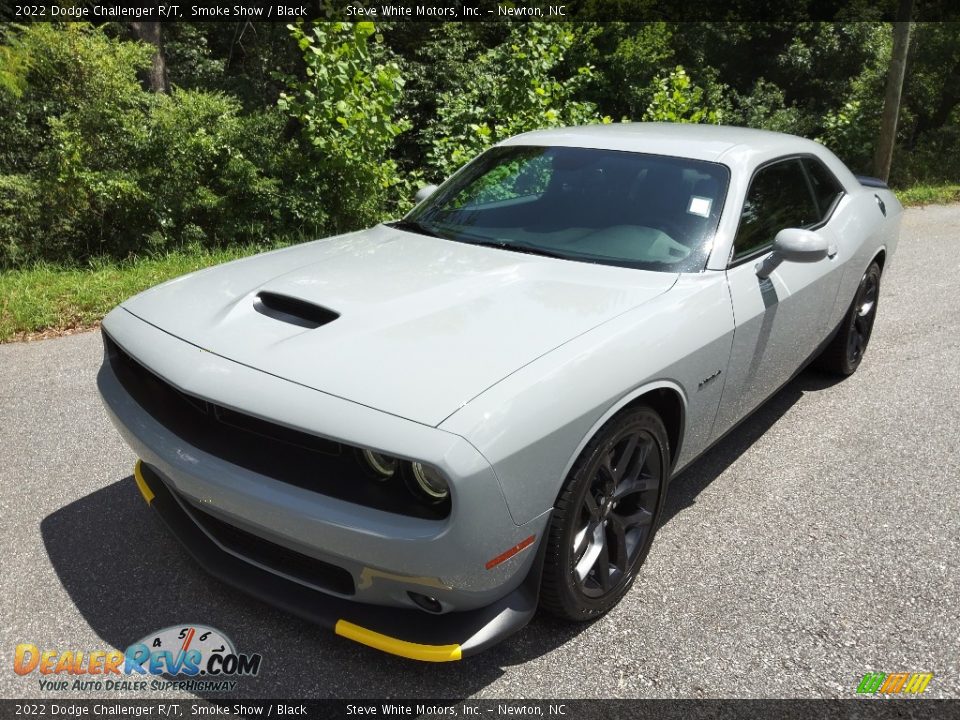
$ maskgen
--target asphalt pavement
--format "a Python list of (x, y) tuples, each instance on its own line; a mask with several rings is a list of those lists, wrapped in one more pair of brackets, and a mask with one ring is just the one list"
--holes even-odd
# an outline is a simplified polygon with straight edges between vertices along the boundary
[[(14, 646), (25, 641), (54, 651), (124, 648), (156, 629), (194, 621), (224, 630), (241, 651), (263, 654), (262, 673), (239, 683), (236, 697), (572, 698), (577, 697), (851, 697), (865, 672), (934, 672), (926, 696), (960, 698), (960, 205), (907, 210), (899, 251), (883, 277), (878, 319), (866, 358), (855, 376), (840, 382), (807, 370), (672, 484), (663, 527), (633, 590), (613, 612), (591, 625), (570, 627), (539, 616), (525, 631), (480, 656), (447, 665), (423, 665), (366, 649), (234, 591), (202, 572), (143, 504), (131, 477), (134, 455), (119, 439), (101, 405), (94, 382), (102, 351), (99, 332), (0, 347), (0, 509), (2, 513), (0, 696), (75, 699), (81, 695), (39, 690), (37, 672), (23, 678), (12, 671)], [(95, 697), (196, 697), (185, 691), (157, 693), (100, 692)]]

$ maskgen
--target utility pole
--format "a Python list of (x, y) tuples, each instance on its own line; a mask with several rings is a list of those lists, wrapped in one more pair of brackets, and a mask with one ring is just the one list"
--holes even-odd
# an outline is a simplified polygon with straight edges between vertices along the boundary
[(880, 132), (874, 158), (874, 174), (886, 182), (889, 177), (895, 141), (910, 38), (910, 21), (914, 0), (901, 0), (899, 6), (896, 20), (893, 24), (893, 47), (887, 77)]

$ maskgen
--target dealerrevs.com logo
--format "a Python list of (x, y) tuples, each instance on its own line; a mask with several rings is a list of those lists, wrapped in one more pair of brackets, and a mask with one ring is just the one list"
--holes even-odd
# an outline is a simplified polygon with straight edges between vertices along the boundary
[(262, 661), (262, 655), (238, 653), (232, 641), (225, 634), (213, 628), (196, 623), (168, 627), (148, 635), (122, 652), (117, 650), (41, 650), (36, 644), (22, 643), (16, 646), (14, 657), (14, 671), (21, 677), (37, 673), (40, 690), (48, 691), (154, 691), (174, 688), (191, 691), (231, 691), (236, 688), (237, 678), (258, 675)]

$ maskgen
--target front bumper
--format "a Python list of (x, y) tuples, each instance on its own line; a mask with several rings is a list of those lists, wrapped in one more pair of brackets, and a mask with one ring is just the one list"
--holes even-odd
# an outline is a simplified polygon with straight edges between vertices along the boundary
[[(288, 427), (355, 446), (375, 447), (395, 456), (431, 463), (449, 478), (453, 500), (449, 516), (441, 520), (410, 517), (327, 496), (305, 484), (297, 486), (232, 462), (183, 431), (152, 415), (127, 391), (107, 357), (97, 378), (107, 412), (123, 438), (142, 460), (141, 481), (159, 501), (157, 508), (189, 549), (214, 574), (273, 603), (389, 652), (392, 640), (383, 638), (394, 626), (403, 628), (407, 642), (460, 646), (459, 654), (476, 651), (523, 625), (532, 613), (538, 592), (530, 579), (538, 575), (535, 546), (492, 564), (508, 548), (542, 537), (550, 512), (520, 527), (512, 521), (497, 478), (488, 462), (462, 437), (376, 411), (231, 361), (176, 338), (119, 308), (105, 319), (104, 328), (115, 344), (176, 390), (269, 420), (283, 418)], [(440, 612), (421, 610), (416, 595), (436, 599)], [(246, 544), (240, 548), (217, 535), (218, 530)]]
[(316, 591), (245, 561), (223, 549), (202, 530), (156, 472), (139, 461), (134, 471), (136, 482), (146, 502), (158, 512), (165, 523), (191, 554), (210, 574), (257, 598), (333, 630), (336, 634), (385, 652), (412, 659), (434, 662), (454, 661), (479, 652), (502, 640), (526, 625), (534, 615), (537, 605), (542, 557), (538, 554), (528, 575), (516, 589), (491, 605), (470, 611), (431, 615), (418, 610), (387, 607), (354, 602)]

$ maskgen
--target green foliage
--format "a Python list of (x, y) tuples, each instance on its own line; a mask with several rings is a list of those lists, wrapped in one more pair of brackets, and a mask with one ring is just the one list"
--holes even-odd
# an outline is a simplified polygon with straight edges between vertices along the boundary
[(210, 90), (225, 90), (227, 85), (227, 67), (233, 56), (218, 56), (211, 45), (211, 25), (207, 23), (172, 23), (164, 27), (164, 50), (170, 83), (175, 86), (189, 89), (200, 88)]
[(798, 126), (800, 111), (794, 106), (788, 105), (783, 90), (774, 83), (767, 81), (762, 77), (757, 79), (752, 88), (746, 93), (739, 93), (735, 90), (731, 90), (730, 109), (724, 119), (731, 124), (780, 132), (794, 132)]
[(948, 23), (915, 23), (912, 31), (911, 48), (904, 91), (904, 107), (900, 118), (899, 146), (895, 152), (890, 181), (902, 186), (922, 182), (933, 183), (960, 182), (960, 78), (960, 23)]
[(170, 84), (181, 88), (221, 92), (238, 100), (246, 111), (254, 112), (274, 106), (281, 92), (286, 89), (285, 78), (301, 71), (302, 55), (296, 44), (291, 42), (289, 32), (283, 24), (236, 22), (166, 23), (163, 27), (163, 43)]
[(138, 187), (149, 201), (149, 222), (144, 228), (150, 247), (197, 243), (216, 246), (231, 242), (250, 242), (271, 235), (285, 217), (280, 179), (271, 173), (276, 151), (275, 141), (282, 129), (282, 118), (275, 111), (242, 116), (238, 101), (222, 94), (175, 89), (170, 95), (157, 95), (148, 119), (147, 131), (137, 141), (141, 164)]
[(150, 62), (151, 48), (118, 40), (91, 26), (71, 23), (62, 28), (38, 23), (22, 29), (17, 40), (30, 51), (31, 63), (23, 78), (25, 89), (20, 98), (0, 97), (4, 120), (0, 124), (0, 265), (17, 265), (39, 259), (79, 262), (96, 255), (123, 256), (197, 243), (209, 245), (256, 241), (266, 235), (293, 234), (318, 216), (316, 207), (303, 214), (279, 189), (289, 161), (280, 141), (284, 119), (276, 109), (242, 115), (239, 101), (219, 93), (175, 89), (169, 96), (145, 93), (136, 74)]
[(720, 124), (723, 111), (705, 99), (703, 89), (693, 84), (683, 67), (678, 65), (669, 75), (656, 78), (653, 83), (654, 89), (651, 102), (643, 116), (643, 120), (647, 121)]
[(558, 72), (565, 55), (578, 38), (568, 24), (530, 22), (514, 26), (505, 42), (480, 55), (461, 86), (443, 93), (438, 100), (436, 127), (431, 130), (432, 146), (429, 156), (431, 166), (438, 177), (446, 177), (480, 152), (501, 140), (516, 134), (536, 129), (603, 122), (610, 122), (609, 118), (599, 117), (594, 104), (576, 99), (578, 93), (592, 76), (592, 68), (587, 65), (577, 67), (569, 77), (563, 77)]
[(33, 24), (20, 29), (15, 40), (32, 59), (17, 80), (26, 88), (18, 99), (0, 95), (0, 157), (3, 161), (0, 204), (25, 208), (2, 224), (0, 265), (41, 257), (74, 257), (91, 251), (94, 244), (103, 242), (104, 221), (137, 192), (135, 176), (128, 168), (137, 164), (129, 136), (141, 132), (146, 105), (136, 74), (149, 62), (150, 50), (137, 44), (113, 42), (101, 32), (81, 24), (51, 25)]
[(40, 193), (36, 185), (29, 176), (21, 174), (0, 174), (0, 267), (17, 264), (31, 252), (28, 233), (42, 229), (40, 221), (43, 211)]
[(876, 25), (869, 28), (862, 28), (858, 31), (869, 39), (868, 45), (870, 53), (864, 55), (862, 67), (858, 73), (837, 89), (836, 93), (842, 100), (834, 107), (827, 109), (820, 122), (821, 131), (815, 138), (823, 143), (844, 160), (855, 172), (871, 174), (875, 142), (879, 132), (886, 73), (892, 47), (891, 37), (887, 26)]
[(398, 23), (390, 28), (387, 37), (401, 67), (401, 71), (406, 81), (401, 107), (403, 115), (408, 116), (415, 131), (398, 136), (395, 151), (400, 167), (408, 171), (422, 169), (428, 165), (428, 157), (436, 136), (441, 130), (437, 122), (437, 107), (439, 99), (446, 93), (463, 87), (473, 76), (477, 58), (490, 47), (502, 43), (508, 30), (507, 26), (499, 23)]
[(898, 187), (905, 188), (917, 184), (960, 184), (960, 111), (957, 111), (951, 124), (929, 131), (919, 138), (913, 148), (902, 146), (895, 151), (891, 183)]
[(136, 124), (143, 100), (136, 73), (149, 64), (151, 53), (147, 47), (132, 43), (117, 43), (85, 24), (68, 23), (61, 26), (38, 23), (20, 27), (8, 41), (31, 61), (8, 69), (13, 74), (12, 81), (24, 89), (18, 98), (0, 94), (3, 121), (0, 156), (4, 171), (28, 171), (42, 165), (50, 159), (44, 153), (49, 147), (53, 123), (59, 119), (84, 133), (92, 147), (110, 157), (116, 157), (114, 138)]
[(674, 44), (675, 38), (675, 26), (663, 22), (639, 23), (612, 22), (591, 26), (579, 26), (579, 40), (571, 49), (568, 55), (570, 62), (594, 67), (594, 71), (583, 93), (584, 97), (596, 103), (603, 113), (615, 117), (640, 119), (652, 99), (651, 82), (664, 68), (676, 65)]
[(853, 170), (867, 174), (871, 173), (872, 150), (879, 128), (879, 109), (870, 105), (865, 105), (861, 100), (852, 99), (836, 110), (829, 110), (822, 120), (822, 132), (816, 139), (828, 147), (834, 152), (845, 159)]
[(308, 148), (307, 158), (321, 193), (325, 193), (333, 227), (343, 230), (376, 221), (380, 212), (401, 185), (396, 161), (389, 156), (396, 137), (410, 127), (409, 121), (399, 117), (397, 111), (404, 85), (397, 63), (379, 59), (368, 44), (376, 29), (372, 22), (315, 24), (309, 28), (301, 24), (288, 26), (304, 56), (306, 78), (289, 80), (289, 92), (281, 94), (279, 106), (299, 122)]
[(0, 93), (7, 93), (18, 99), (23, 93), (26, 87), (25, 76), (31, 61), (29, 50), (20, 42), (18, 37), (15, 33), (11, 33), (0, 26), (0, 69)]
[[(441, 179), (500, 139), (532, 129), (627, 119), (736, 124), (788, 132), (819, 139), (858, 172), (870, 173), (891, 49), (891, 25), (883, 22), (844, 22), (840, 11), (837, 22), (657, 23), (326, 23), (288, 27), (237, 22), (163, 25), (163, 43), (172, 91), (167, 95), (150, 94), (142, 82), (155, 48), (131, 41), (126, 24), (40, 23), (0, 27), (0, 267), (23, 266), (42, 259), (83, 264), (89, 257), (152, 255), (183, 247), (216, 247), (271, 238), (313, 237), (367, 225), (405, 211), (421, 178)], [(914, 23), (891, 179), (896, 186), (956, 187), (960, 169), (960, 23)]]

